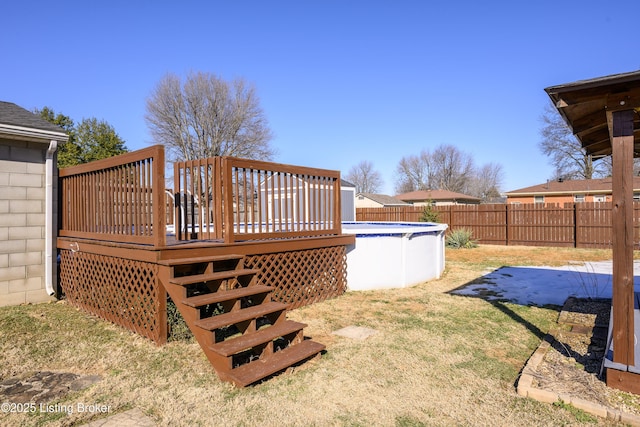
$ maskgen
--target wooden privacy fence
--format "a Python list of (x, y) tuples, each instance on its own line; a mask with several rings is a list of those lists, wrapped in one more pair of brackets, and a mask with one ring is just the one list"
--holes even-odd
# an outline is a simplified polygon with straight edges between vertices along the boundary
[[(612, 242), (611, 203), (570, 203), (563, 206), (548, 204), (523, 204), (519, 205), (503, 204), (433, 206), (439, 215), (439, 222), (449, 224), (448, 232), (463, 228), (472, 230), (474, 238), (485, 244), (548, 246), (588, 248), (611, 248)], [(357, 221), (394, 221), (407, 222), (418, 221), (425, 207), (406, 206), (406, 207), (372, 208), (356, 208), (356, 217)], [(640, 203), (634, 203), (634, 238), (636, 243), (640, 243)]]

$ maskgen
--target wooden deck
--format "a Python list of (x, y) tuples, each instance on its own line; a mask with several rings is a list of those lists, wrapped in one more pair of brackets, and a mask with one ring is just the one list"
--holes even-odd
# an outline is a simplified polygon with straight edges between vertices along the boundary
[(354, 235), (341, 235), (340, 214), (340, 181), (338, 172), (229, 158), (214, 158), (176, 164), (174, 170), (174, 189), (166, 190), (164, 151), (160, 145), (136, 152), (60, 171), (61, 227), (57, 244), (60, 254), (60, 285), (69, 302), (89, 312), (141, 334), (161, 344), (167, 341), (167, 300), (170, 296), (221, 378), (243, 387), (319, 353), (325, 346), (302, 339), (302, 324), (286, 321), (286, 310), (341, 295), (346, 289), (346, 246), (354, 243)]

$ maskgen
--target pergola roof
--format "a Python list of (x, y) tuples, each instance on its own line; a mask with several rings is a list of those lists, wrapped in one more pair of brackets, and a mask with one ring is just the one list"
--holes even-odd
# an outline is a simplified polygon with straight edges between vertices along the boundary
[(608, 112), (623, 110), (635, 110), (633, 123), (634, 131), (634, 153), (636, 157), (640, 156), (640, 118), (637, 113), (640, 109), (640, 70), (628, 73), (618, 74), (549, 87), (545, 90), (586, 151), (595, 157), (611, 155), (610, 127)]

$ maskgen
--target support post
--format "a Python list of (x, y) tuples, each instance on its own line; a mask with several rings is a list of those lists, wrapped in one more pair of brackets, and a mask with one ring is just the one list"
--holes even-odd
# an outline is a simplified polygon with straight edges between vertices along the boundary
[(613, 315), (612, 341), (614, 350), (613, 361), (627, 365), (634, 365), (634, 302), (633, 263), (633, 157), (634, 153), (633, 120), (634, 110), (629, 110), (607, 112), (610, 126), (613, 162), (612, 224), (613, 262), (613, 293), (612, 297)]
[(165, 163), (164, 146), (159, 145), (154, 147), (155, 151), (152, 166), (153, 170), (152, 183), (152, 207), (155, 218), (153, 218), (153, 223), (154, 247), (163, 247), (166, 243), (166, 214), (165, 191)]

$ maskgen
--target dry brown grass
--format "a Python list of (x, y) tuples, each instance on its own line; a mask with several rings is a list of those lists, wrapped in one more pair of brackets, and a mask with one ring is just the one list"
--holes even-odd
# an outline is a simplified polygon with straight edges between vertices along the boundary
[[(62, 371), (102, 375), (105, 379), (88, 389), (68, 395), (61, 404), (100, 402), (111, 406), (111, 414), (137, 406), (161, 425), (314, 426), (410, 426), (489, 425), (493, 426), (576, 425), (586, 422), (607, 425), (610, 421), (585, 417), (567, 407), (544, 404), (517, 396), (514, 387), (521, 369), (557, 318), (557, 310), (489, 302), (476, 298), (456, 296), (448, 292), (502, 265), (559, 265), (569, 261), (610, 259), (610, 251), (539, 248), (481, 246), (475, 249), (447, 251), (447, 268), (444, 277), (406, 289), (356, 292), (291, 312), (290, 317), (308, 324), (305, 333), (328, 347), (325, 355), (253, 388), (239, 389), (218, 380), (196, 343), (175, 342), (160, 348), (144, 339), (86, 315), (65, 304), (48, 304), (0, 309), (0, 379), (40, 370)], [(57, 415), (53, 414), (0, 414), (0, 425), (78, 425), (99, 417), (88, 414)], [(351, 324), (376, 329), (378, 333), (363, 341), (336, 336), (331, 332)]]

